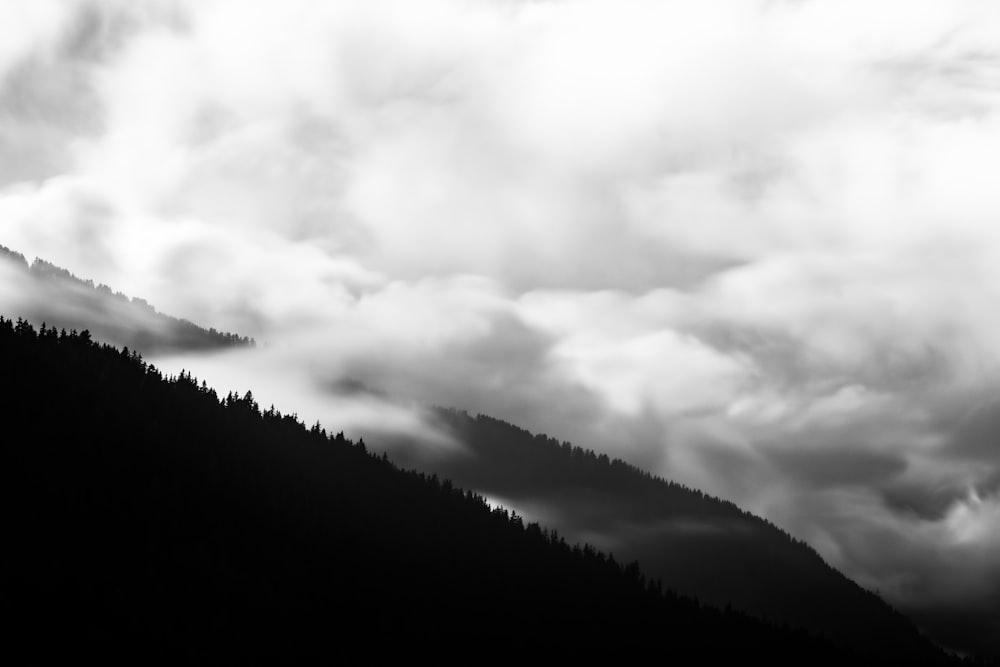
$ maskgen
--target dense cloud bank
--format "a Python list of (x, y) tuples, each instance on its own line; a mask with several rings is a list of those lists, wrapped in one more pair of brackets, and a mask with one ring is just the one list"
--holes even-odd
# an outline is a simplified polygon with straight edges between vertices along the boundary
[[(199, 360), (210, 381), (275, 384), (274, 403), (375, 431), (424, 423), (418, 405), (442, 404), (483, 412), (627, 459), (755, 510), (814, 545), (829, 561), (904, 607), (1000, 613), (1000, 446), (1000, 335), (996, 172), (1000, 172), (1000, 14), (993, 3), (944, 1), (654, 2), (460, 0), (333, 2), (69, 2), (22, 0), (0, 6), (0, 243), (151, 302), (164, 312), (270, 343), (261, 350)], [(427, 441), (460, 450), (427, 426)]]

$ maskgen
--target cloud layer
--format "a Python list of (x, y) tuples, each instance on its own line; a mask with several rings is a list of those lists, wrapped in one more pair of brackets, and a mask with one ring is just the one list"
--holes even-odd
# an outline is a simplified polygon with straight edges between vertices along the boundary
[[(833, 564), (907, 608), (999, 611), (1000, 571), (991, 555), (1000, 547), (1000, 335), (1000, 227), (995, 174), (1000, 172), (1000, 13), (992, 3), (948, 1), (658, 2), (468, 0), (61, 2), (22, 0), (0, 11), (0, 243), (149, 301), (165, 312), (272, 343), (237, 367), (285, 377), (274, 403), (334, 420), (343, 377), (384, 391), (401, 405), (442, 404), (483, 412), (624, 458), (752, 509), (812, 543)], [(235, 364), (205, 360), (205, 372), (230, 382)], [(402, 409), (395, 424), (413, 426), (412, 413)]]

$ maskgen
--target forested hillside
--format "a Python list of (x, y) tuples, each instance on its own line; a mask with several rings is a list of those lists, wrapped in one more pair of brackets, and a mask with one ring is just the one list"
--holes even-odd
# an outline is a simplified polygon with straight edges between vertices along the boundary
[(416, 449), (398, 441), (392, 450), (398, 460), (529, 511), (573, 539), (589, 539), (614, 549), (622, 558), (638, 561), (643, 569), (672, 589), (718, 607), (732, 606), (760, 617), (826, 634), (846, 647), (887, 656), (908, 655), (917, 660), (934, 649), (909, 621), (872, 592), (866, 591), (822, 560), (812, 547), (730, 502), (652, 475), (628, 464), (485, 415), (470, 416), (464, 412), (442, 408), (435, 411), (441, 425), (465, 448), (461, 455), (426, 458)]
[(0, 278), (5, 284), (0, 292), (0, 314), (23, 317), (37, 327), (44, 323), (57, 329), (87, 329), (102, 341), (138, 350), (145, 354), (222, 349), (228, 347), (254, 345), (252, 338), (201, 327), (189, 321), (162, 314), (142, 298), (131, 298), (102, 284), (95, 285), (93, 281), (81, 279), (64, 269), (41, 259), (29, 263), (23, 255), (0, 245)]
[(401, 470), (364, 446), (269, 408), (262, 411), (249, 392), (220, 397), (188, 375), (165, 377), (135, 354), (92, 342), (88, 332), (70, 335), (0, 319), (0, 402), (4, 427), (2, 463), (4, 566), (5, 645), (40, 661), (63, 657), (147, 662), (338, 660), (360, 653), (368, 658), (403, 654), (452, 661), (595, 656), (734, 663), (761, 660), (766, 664), (857, 664), (860, 659), (821, 640), (751, 620), (740, 613), (706, 609), (647, 580), (640, 571), (586, 546), (574, 545), (436, 477)]

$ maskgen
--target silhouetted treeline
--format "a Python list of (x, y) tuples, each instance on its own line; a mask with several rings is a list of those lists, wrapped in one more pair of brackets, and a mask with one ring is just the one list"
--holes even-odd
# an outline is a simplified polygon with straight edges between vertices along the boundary
[(648, 581), (635, 564), (625, 565), (589, 547), (577, 546), (434, 476), (403, 471), (367, 447), (257, 404), (250, 392), (221, 397), (186, 373), (166, 378), (134, 352), (95, 343), (87, 331), (64, 333), (0, 319), (0, 401), (4, 423), (0, 484), (2, 490), (4, 648), (38, 663), (60, 658), (148, 662), (333, 662), (403, 656), (450, 662), (594, 658), (716, 664), (859, 664), (859, 659), (825, 641), (752, 620), (740, 613), (703, 608)]
[[(586, 538), (611, 545), (622, 558), (638, 561), (643, 569), (672, 589), (721, 608), (729, 605), (762, 618), (827, 635), (841, 645), (878, 656), (906, 656), (916, 662), (941, 653), (912, 623), (873, 592), (867, 591), (826, 563), (812, 548), (771, 524), (729, 502), (653, 475), (623, 461), (538, 434), (494, 418), (441, 408), (435, 411), (440, 424), (468, 451), (464, 454), (402, 460), (517, 507), (527, 507), (572, 540)], [(414, 450), (393, 448), (402, 458)]]
[(0, 260), (17, 269), (21, 279), (19, 287), (23, 294), (18, 313), (37, 326), (43, 323), (60, 328), (87, 328), (100, 340), (137, 350), (146, 355), (171, 352), (199, 351), (255, 345), (252, 338), (201, 327), (187, 320), (171, 317), (158, 312), (144, 299), (129, 297), (106, 286), (79, 278), (66, 270), (39, 258), (29, 264), (24, 256), (0, 245)]

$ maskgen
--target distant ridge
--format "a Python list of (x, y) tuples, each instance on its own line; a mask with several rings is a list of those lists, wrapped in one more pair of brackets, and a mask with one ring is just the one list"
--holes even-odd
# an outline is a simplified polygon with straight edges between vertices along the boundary
[(23, 317), (36, 326), (45, 323), (56, 328), (87, 329), (99, 340), (137, 350), (146, 355), (180, 352), (217, 350), (224, 348), (254, 346), (256, 342), (251, 338), (201, 327), (185, 319), (176, 318), (160, 313), (142, 298), (131, 298), (104, 285), (79, 278), (65, 269), (41, 259), (29, 263), (24, 255), (0, 245), (0, 262), (14, 269), (14, 275), (19, 277), (17, 305), (6, 315)]
[(590, 451), (485, 415), (470, 416), (463, 411), (437, 408), (438, 424), (465, 447), (465, 455), (422, 458), (416, 448), (398, 442), (390, 451), (403, 464), (452, 479), (455, 483), (508, 503), (514, 509), (531, 508), (534, 514), (572, 540), (600, 539), (624, 559), (637, 561), (645, 571), (671, 589), (721, 608), (730, 606), (772, 621), (824, 634), (840, 644), (862, 652), (886, 656), (907, 656), (916, 661), (939, 650), (903, 615), (826, 563), (807, 543), (794, 538), (769, 522), (729, 502), (653, 475), (623, 461)]

